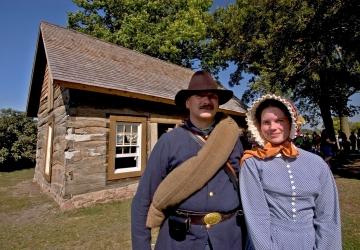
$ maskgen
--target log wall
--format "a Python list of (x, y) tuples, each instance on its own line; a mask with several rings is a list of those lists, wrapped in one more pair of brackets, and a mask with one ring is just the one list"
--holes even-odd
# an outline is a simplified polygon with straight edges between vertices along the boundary
[[(107, 180), (107, 173), (109, 149), (110, 115), (124, 116), (147, 117), (147, 157), (155, 143), (157, 135), (157, 123), (173, 122), (187, 115), (175, 106), (117, 96), (111, 96), (104, 94), (85, 91), (65, 89), (52, 82), (47, 66), (42, 87), (38, 117), (38, 137), (34, 180), (39, 183), (42, 188), (50, 193), (63, 209), (93, 205), (94, 203), (118, 200), (131, 197), (136, 190), (138, 178), (130, 178), (113, 181)], [(48, 124), (53, 120), (54, 128), (50, 183), (44, 176)], [(49, 84), (53, 84), (53, 100), (48, 95)], [(52, 106), (47, 103), (53, 101)]]
[[(69, 97), (69, 90), (63, 89), (56, 85), (51, 88), (53, 99), (49, 98), (49, 85), (53, 83), (50, 75), (49, 74), (48, 66), (46, 66), (45, 74), (43, 82), (38, 113), (38, 129), (37, 140), (36, 163), (34, 179), (42, 188), (42, 189), (47, 191), (57, 200), (64, 195), (65, 180), (64, 175), (65, 170), (64, 166), (64, 151), (67, 145), (65, 140), (67, 113), (67, 104)], [(46, 153), (47, 144), (48, 124), (53, 121), (53, 138), (50, 182), (46, 179), (44, 174)], [(53, 104), (49, 105), (50, 100)]]

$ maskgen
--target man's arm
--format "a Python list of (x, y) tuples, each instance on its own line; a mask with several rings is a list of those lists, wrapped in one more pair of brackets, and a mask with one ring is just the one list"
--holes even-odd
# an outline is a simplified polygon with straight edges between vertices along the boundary
[(229, 159), (232, 166), (233, 166), (237, 169), (235, 170), (238, 171), (240, 170), (240, 160), (243, 154), (243, 146), (241, 141), (240, 138), (239, 138), (235, 145), (233, 150), (231, 154)]
[(148, 210), (152, 200), (153, 194), (165, 175), (168, 163), (169, 147), (163, 137), (158, 142), (151, 153), (147, 166), (140, 180), (138, 188), (132, 202), (131, 217), (132, 250), (151, 250), (151, 230), (146, 227), (146, 221)]

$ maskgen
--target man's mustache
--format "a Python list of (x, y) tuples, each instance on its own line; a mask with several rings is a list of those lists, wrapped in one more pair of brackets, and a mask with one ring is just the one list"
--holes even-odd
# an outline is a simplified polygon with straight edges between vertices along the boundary
[(214, 109), (214, 106), (210, 104), (205, 104), (207, 105), (202, 105), (198, 108), (201, 109)]

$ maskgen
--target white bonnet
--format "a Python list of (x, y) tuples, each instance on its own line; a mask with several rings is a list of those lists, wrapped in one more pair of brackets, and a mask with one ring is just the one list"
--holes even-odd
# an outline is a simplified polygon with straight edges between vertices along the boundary
[(290, 139), (294, 139), (297, 135), (297, 131), (300, 129), (300, 125), (301, 125), (298, 121), (299, 116), (295, 107), (290, 101), (282, 97), (274, 95), (275, 94), (266, 94), (261, 97), (255, 101), (254, 101), (252, 105), (248, 110), (246, 117), (248, 128), (253, 138), (260, 146), (264, 146), (265, 142), (259, 131), (259, 124), (255, 116), (256, 112), (257, 109), (262, 102), (269, 99), (273, 99), (278, 101), (285, 105), (291, 116), (291, 123), (290, 136), (289, 134)]

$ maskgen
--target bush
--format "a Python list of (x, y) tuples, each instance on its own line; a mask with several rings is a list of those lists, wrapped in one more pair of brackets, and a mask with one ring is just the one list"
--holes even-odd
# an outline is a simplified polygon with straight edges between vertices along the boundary
[(27, 117), (24, 112), (17, 111), (10, 109), (0, 109), (0, 171), (9, 171), (18, 169), (31, 167), (34, 165), (36, 154), (36, 137), (37, 127), (34, 119)]

